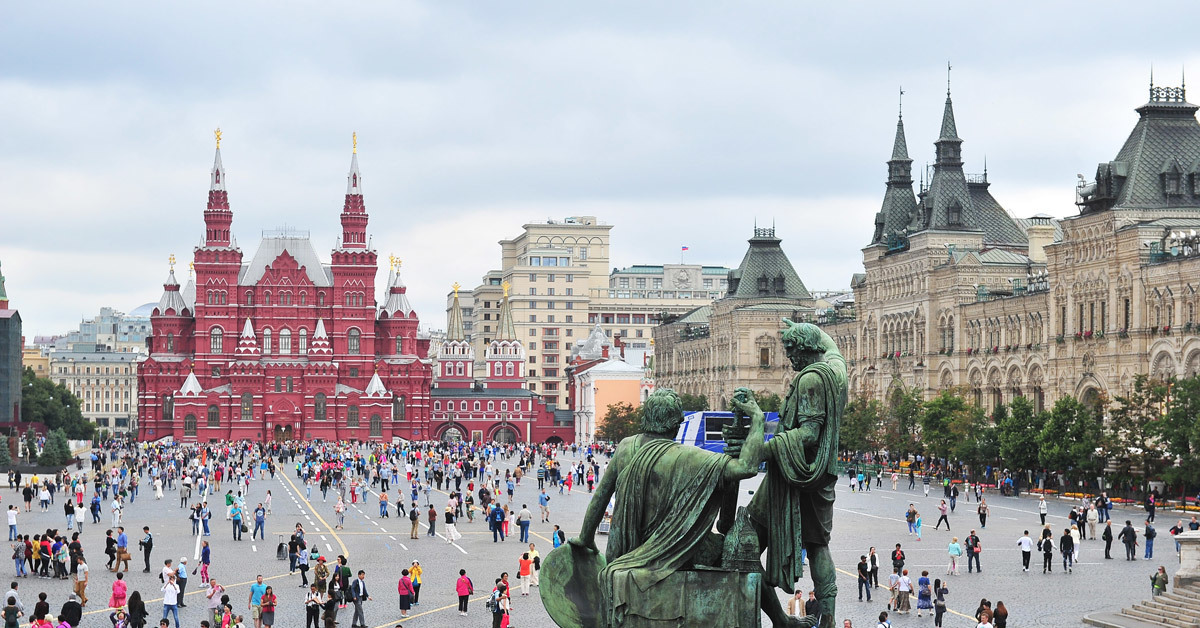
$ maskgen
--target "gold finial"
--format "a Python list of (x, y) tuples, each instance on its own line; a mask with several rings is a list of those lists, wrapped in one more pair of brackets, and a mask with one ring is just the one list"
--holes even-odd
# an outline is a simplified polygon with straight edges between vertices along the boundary
[(504, 281), (501, 285), (503, 291), (503, 295), (506, 299), (508, 296), (509, 290), (511, 286), (510, 282)]
[(222, 136), (222, 130), (218, 127), (214, 132), (216, 143), (216, 148), (219, 149)]
[(394, 268), (398, 274), (400, 270), (402, 265), (402, 260), (398, 258), (397, 257), (394, 261)]
[(173, 272), (174, 267), (176, 262), (176, 258), (174, 254), (170, 254), (169, 259), (170, 270)]
[(458, 297), (458, 293), (461, 287), (459, 283), (455, 282), (452, 286), (454, 293), (456, 299)]
[(396, 258), (394, 254), (390, 254), (389, 257), (389, 266), (394, 270), (396, 263)]
[(189, 262), (188, 267), (189, 265), (189, 277), (194, 271), (194, 262)]
[(352, 152), (357, 154), (357, 136), (356, 132), (352, 132), (352, 140), (353, 148)]

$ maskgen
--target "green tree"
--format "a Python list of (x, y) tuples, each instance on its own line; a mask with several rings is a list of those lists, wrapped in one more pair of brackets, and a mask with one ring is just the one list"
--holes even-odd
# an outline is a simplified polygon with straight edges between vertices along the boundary
[(1010, 469), (1032, 470), (1038, 468), (1038, 454), (1041, 434), (1045, 420), (1045, 414), (1036, 413), (1031, 401), (1024, 397), (1016, 397), (1009, 405), (1004, 415), (996, 424), (996, 434), (998, 442), (998, 455)]
[(64, 466), (71, 462), (73, 458), (70, 449), (66, 433), (61, 429), (56, 429), (49, 433), (42, 453), (37, 460), (39, 464), (45, 466)]
[(907, 388), (899, 384), (889, 392), (886, 405), (882, 417), (882, 441), (894, 457), (902, 457), (916, 449), (917, 437), (922, 421), (924, 409), (921, 392), (917, 387)]
[(680, 394), (679, 396), (684, 413), (689, 412), (704, 411), (709, 409), (709, 405), (706, 396), (700, 395)]
[(1160, 420), (1151, 422), (1147, 428), (1148, 435), (1159, 439), (1164, 443), (1168, 457), (1178, 462), (1165, 468), (1163, 472), (1163, 479), (1170, 483), (1195, 483), (1200, 474), (1200, 422), (1196, 419), (1200, 414), (1200, 378), (1192, 377), (1174, 382), (1171, 387), (1165, 413)]
[(624, 438), (638, 433), (640, 420), (641, 408), (635, 408), (630, 403), (621, 402), (608, 405), (606, 414), (597, 431), (597, 437), (601, 440), (618, 442)]
[(48, 430), (63, 429), (70, 438), (86, 440), (94, 438), (95, 425), (83, 418), (79, 399), (63, 385), (58, 384), (47, 378), (37, 378), (32, 368), (25, 368), (22, 378), (22, 398), (21, 417), (23, 422), (39, 422), (44, 424)]
[(1097, 410), (1087, 406), (1072, 397), (1063, 397), (1058, 400), (1050, 412), (1040, 435), (1039, 463), (1048, 469), (1065, 472), (1074, 480), (1089, 478), (1103, 467), (1103, 457), (1099, 455), (1103, 433), (1102, 421)]
[(844, 451), (864, 451), (877, 449), (879, 445), (879, 431), (882, 407), (879, 401), (860, 396), (850, 401), (845, 410), (839, 436), (839, 448)]
[(782, 405), (782, 399), (778, 394), (765, 391), (754, 391), (754, 399), (763, 412), (779, 412)]
[(10, 437), (6, 436), (0, 436), (0, 470), (12, 466), (13, 462), (10, 449)]
[(1161, 426), (1154, 425), (1163, 419), (1168, 393), (1168, 383), (1154, 380), (1144, 375), (1138, 375), (1135, 379), (1133, 388), (1128, 395), (1115, 397), (1109, 413), (1110, 419), (1103, 432), (1102, 447), (1106, 456), (1111, 459), (1118, 475), (1128, 479), (1143, 474), (1147, 477), (1157, 478), (1162, 465), (1166, 444), (1163, 440), (1152, 436)]
[(940, 394), (924, 404), (924, 412), (921, 418), (921, 442), (927, 450), (937, 456), (961, 460), (965, 462), (980, 462), (981, 452), (978, 441), (987, 427), (985, 415), (982, 409), (969, 402), (955, 390), (943, 390)]

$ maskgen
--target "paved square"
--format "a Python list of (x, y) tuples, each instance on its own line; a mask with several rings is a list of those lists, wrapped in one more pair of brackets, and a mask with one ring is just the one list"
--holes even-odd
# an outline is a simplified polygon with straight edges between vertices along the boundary
[[(858, 557), (873, 545), (883, 557), (897, 541), (903, 544), (914, 581), (922, 569), (929, 569), (930, 578), (945, 578), (948, 542), (953, 534), (963, 540), (973, 527), (982, 539), (984, 572), (950, 577), (946, 626), (974, 626), (972, 616), (981, 598), (1005, 601), (1013, 626), (1076, 626), (1087, 611), (1119, 608), (1149, 596), (1149, 574), (1161, 563), (1172, 573), (1177, 562), (1167, 530), (1179, 516), (1166, 512), (1157, 517), (1160, 536), (1154, 561), (1125, 562), (1120, 544), (1114, 550), (1115, 560), (1103, 560), (1103, 541), (1084, 540), (1078, 567), (1071, 576), (1060, 572), (1040, 574), (1040, 556), (1035, 552), (1032, 572), (1023, 574), (1016, 542), (1025, 528), (1035, 535), (1040, 528), (1035, 499), (987, 497), (992, 514), (985, 529), (979, 527), (974, 502), (960, 501), (951, 517), (952, 532), (934, 530), (939, 492), (924, 497), (921, 489), (890, 491), (890, 483), (866, 493), (849, 493), (844, 480), (839, 483), (832, 551), (840, 572), (837, 619), (851, 618), (856, 626), (871, 626), (887, 601), (886, 590), (876, 590), (874, 602), (858, 602), (853, 574)], [(479, 516), (458, 526), (464, 537), (451, 546), (443, 537), (429, 537), (423, 522), (419, 539), (411, 540), (408, 518), (379, 518), (377, 496), (349, 507), (343, 531), (332, 531), (334, 492), (324, 502), (315, 486), (309, 496), (291, 468), (272, 479), (252, 481), (247, 504), (250, 510), (271, 491), (274, 513), (268, 517), (266, 539), (234, 541), (220, 495), (213, 499), (210, 575), (225, 585), (237, 611), (247, 614), (249, 585), (259, 573), (279, 596), (276, 627), (299, 628), (305, 623), (299, 573), (289, 575), (287, 561), (276, 559), (276, 546), (300, 522), (323, 556), (347, 555), (352, 570), (365, 569), (372, 601), (365, 606), (369, 626), (390, 628), (401, 622), (396, 593), (400, 570), (419, 560), (425, 572), (419, 601), (403, 626), (490, 626), (482, 601), (502, 570), (516, 574), (517, 560), (526, 547), (517, 540), (517, 527), (504, 543), (496, 543)], [(169, 490), (157, 501), (144, 481), (137, 500), (126, 507), (124, 523), (133, 545), (145, 524), (155, 535), (150, 574), (142, 573), (143, 559), (134, 546), (128, 588), (143, 592), (153, 627), (162, 613), (159, 573), (165, 560), (186, 557), (193, 568), (196, 544), (186, 509), (180, 508), (178, 494)], [(111, 523), (106, 504), (99, 524), (86, 523), (82, 537), (91, 575), (84, 626), (106, 626), (113, 575), (105, 570), (104, 533)], [(551, 548), (551, 526), (557, 522), (569, 536), (576, 535), (590, 495), (577, 487), (571, 495), (551, 491), (551, 525), (534, 520), (530, 536), (544, 556)], [(523, 628), (553, 628), (534, 589), (526, 599), (514, 588), (513, 625)], [(71, 589), (71, 582), (33, 578), (19, 579), (22, 600), (31, 609), (39, 591), (47, 592), (55, 615)], [(61, 495), (48, 513), (20, 513), (19, 532), (33, 534), (51, 527), (65, 529)], [(189, 579), (181, 626), (193, 628), (208, 616), (198, 573)], [(459, 568), (466, 568), (476, 587), (468, 618), (458, 617), (454, 584)], [(902, 515), (910, 502), (915, 503), (925, 519), (923, 541), (908, 535)], [(537, 479), (527, 476), (517, 488), (513, 506), (528, 504), (536, 515)], [(1051, 501), (1049, 520), (1057, 537), (1067, 522), (1065, 502)], [(1145, 519), (1140, 508), (1113, 511), (1116, 521)], [(892, 617), (893, 625), (932, 625), (932, 619), (917, 617)], [(3, 492), (3, 506), (20, 502), (20, 492)], [(739, 500), (745, 504), (758, 480), (745, 483)], [(435, 490), (431, 499), (440, 514), (447, 496)], [(350, 607), (338, 615), (343, 628), (349, 627)], [(518, 459), (499, 460), (498, 468), (510, 468)], [(882, 580), (889, 565), (882, 560)], [(807, 594), (809, 581), (800, 583)]]

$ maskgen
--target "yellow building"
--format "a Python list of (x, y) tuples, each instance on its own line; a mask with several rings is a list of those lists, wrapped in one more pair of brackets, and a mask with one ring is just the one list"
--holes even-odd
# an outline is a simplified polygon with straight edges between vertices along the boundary
[(50, 371), (50, 359), (48, 355), (44, 355), (40, 349), (35, 347), (27, 347), (22, 350), (22, 367), (32, 369), (35, 375), (40, 378), (48, 378)]
[(612, 347), (600, 325), (596, 325), (587, 339), (578, 346), (572, 364), (568, 369), (570, 402), (574, 418), (576, 443), (585, 444), (593, 442), (597, 428), (612, 405), (624, 403), (637, 408), (654, 389), (654, 384), (649, 375), (649, 369), (635, 366), (627, 363), (611, 353)]

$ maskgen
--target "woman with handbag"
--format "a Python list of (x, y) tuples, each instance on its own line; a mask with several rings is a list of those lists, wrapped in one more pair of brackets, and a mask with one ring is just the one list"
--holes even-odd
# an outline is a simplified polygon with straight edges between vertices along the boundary
[(403, 569), (398, 584), (398, 592), (399, 608), (401, 612), (401, 617), (406, 618), (407, 614), (411, 607), (414, 591), (409, 569)]

